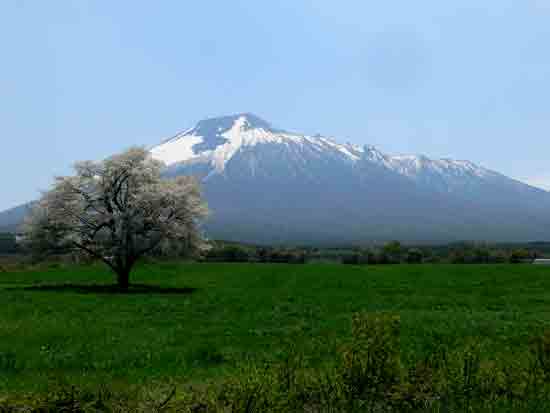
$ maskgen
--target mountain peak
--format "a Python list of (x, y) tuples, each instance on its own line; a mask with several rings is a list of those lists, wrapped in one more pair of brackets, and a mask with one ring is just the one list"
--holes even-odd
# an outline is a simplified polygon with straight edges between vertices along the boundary
[(195, 131), (205, 135), (226, 131), (232, 128), (237, 124), (244, 129), (263, 129), (269, 131), (273, 130), (271, 124), (253, 113), (241, 113), (237, 114), (219, 117), (209, 118), (199, 121), (194, 129)]
[(258, 116), (251, 113), (240, 113), (232, 115), (205, 119), (198, 122), (196, 126), (171, 138), (152, 148), (151, 152), (155, 158), (163, 161), (168, 165), (207, 158), (215, 167), (216, 171), (222, 171), (227, 161), (243, 146), (266, 142), (272, 142), (281, 131), (272, 128), (270, 124)]

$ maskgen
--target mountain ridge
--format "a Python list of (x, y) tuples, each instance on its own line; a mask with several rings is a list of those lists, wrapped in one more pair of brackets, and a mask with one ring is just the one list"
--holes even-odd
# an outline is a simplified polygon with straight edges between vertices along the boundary
[[(378, 162), (393, 171), (408, 177), (413, 177), (424, 171), (429, 170), (450, 175), (476, 175), (480, 177), (506, 177), (504, 175), (466, 160), (457, 160), (446, 157), (434, 159), (421, 154), (387, 155), (371, 144), (361, 145), (349, 143), (340, 143), (334, 138), (321, 135), (307, 135), (273, 128), (270, 123), (251, 113), (242, 113), (216, 118), (211, 118), (198, 122), (196, 126), (174, 136), (151, 148), (152, 156), (164, 162), (171, 168), (176, 164), (188, 162), (210, 162), (215, 165), (216, 172), (222, 172), (225, 165), (238, 150), (259, 144), (278, 143), (290, 143), (315, 145), (318, 149), (327, 148), (335, 150), (352, 162), (358, 162), (362, 157)], [(541, 191), (547, 191), (507, 177), (507, 178)], [(235, 138), (236, 135), (246, 135), (243, 137)], [(248, 131), (254, 131), (251, 135)]]

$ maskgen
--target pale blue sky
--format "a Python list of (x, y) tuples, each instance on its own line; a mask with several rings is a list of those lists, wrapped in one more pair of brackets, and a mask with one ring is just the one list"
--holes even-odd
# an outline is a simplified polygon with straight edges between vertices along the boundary
[(370, 1), (323, 0), (77, 1), (3, 0), (0, 5), (0, 73), (1, 179), (0, 210), (36, 197), (39, 190), (47, 188), (54, 174), (68, 174), (74, 160), (98, 159), (136, 144), (149, 145), (190, 126), (204, 117), (252, 111), (279, 127), (303, 132), (333, 135), (344, 141), (375, 145), (388, 153), (423, 153), (429, 156), (468, 159), (516, 178), (550, 186), (550, 0)]

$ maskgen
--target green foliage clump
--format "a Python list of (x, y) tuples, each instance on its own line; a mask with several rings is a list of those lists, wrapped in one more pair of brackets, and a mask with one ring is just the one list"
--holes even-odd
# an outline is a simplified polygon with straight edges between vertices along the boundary
[(304, 264), (306, 261), (306, 253), (300, 250), (286, 249), (270, 249), (260, 248), (257, 253), (257, 261), (265, 263), (281, 263), (300, 264)]
[(532, 258), (531, 255), (528, 250), (524, 249), (515, 249), (510, 255), (510, 263), (516, 264), (528, 261)]
[(383, 247), (383, 252), (388, 258), (391, 263), (400, 263), (403, 257), (404, 249), (402, 245), (399, 241), (393, 241), (386, 243)]
[(242, 262), (248, 262), (250, 258), (250, 253), (244, 248), (240, 246), (236, 245), (226, 245), (220, 248), (213, 248), (207, 252), (206, 257), (205, 256), (206, 261), (219, 262), (229, 262), (233, 263)]
[(347, 393), (354, 399), (382, 400), (388, 396), (392, 387), (400, 381), (400, 356), (399, 333), (400, 321), (399, 317), (387, 314), (380, 314), (358, 313), (353, 316), (352, 323), (352, 343), (345, 348), (342, 354), (343, 359), (342, 366), (342, 381)]
[(423, 261), (424, 256), (423, 251), (417, 248), (412, 248), (407, 251), (407, 253), (406, 260), (408, 264), (421, 264)]
[(376, 249), (368, 252), (368, 263), (372, 265), (379, 265), (390, 264), (392, 263), (391, 258), (385, 251), (378, 249)]

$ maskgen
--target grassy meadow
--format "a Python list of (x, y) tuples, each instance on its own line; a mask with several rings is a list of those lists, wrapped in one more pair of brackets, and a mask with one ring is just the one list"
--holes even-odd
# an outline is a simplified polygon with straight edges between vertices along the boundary
[(231, 376), (245, 363), (275, 362), (282, 357), (291, 345), (314, 366), (331, 365), (338, 348), (350, 338), (351, 314), (359, 311), (396, 313), (401, 317), (401, 343), (403, 363), (421, 358), (442, 343), (450, 348), (461, 346), (473, 337), (479, 338), (483, 352), (490, 357), (508, 357), (525, 350), (528, 340), (550, 325), (550, 268), (525, 265), (419, 265), (373, 266), (161, 263), (140, 265), (136, 270), (132, 282), (145, 284), (126, 294), (115, 294), (97, 287), (98, 283), (111, 284), (113, 276), (103, 266), (63, 267), (37, 271), (0, 272), (0, 392), (45, 392), (54, 380), (81, 386), (93, 386), (105, 382), (140, 385), (155, 382), (201, 383)]

